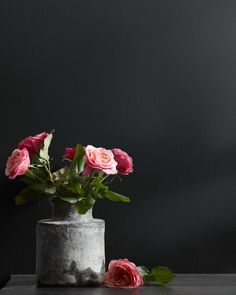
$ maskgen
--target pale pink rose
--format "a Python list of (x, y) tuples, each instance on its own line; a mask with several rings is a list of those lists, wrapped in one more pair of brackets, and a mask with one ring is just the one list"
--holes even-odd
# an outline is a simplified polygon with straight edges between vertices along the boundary
[(65, 150), (65, 155), (63, 157), (64, 160), (67, 159), (71, 160), (71, 162), (74, 158), (76, 152), (76, 148), (75, 147), (71, 148), (67, 147)]
[(131, 262), (127, 259), (121, 259), (117, 260), (113, 260), (109, 263), (108, 270), (104, 275), (103, 279), (103, 283), (108, 287), (127, 288), (135, 288), (139, 286), (144, 284), (143, 279), (135, 264)]
[(15, 149), (12, 153), (10, 157), (8, 159), (5, 172), (6, 176), (7, 176), (11, 179), (15, 179), (16, 177), (17, 176), (25, 174), (28, 169), (30, 162), (29, 154), (26, 148), (21, 149), (23, 150), (17, 149)]
[(97, 148), (91, 145), (88, 145), (85, 149), (86, 164), (83, 173), (83, 175), (89, 175), (93, 169), (97, 170), (102, 171), (107, 174), (116, 174), (117, 172), (117, 168), (116, 170), (117, 163), (114, 159), (114, 156), (111, 150), (107, 150), (107, 149), (101, 147)]
[(125, 152), (120, 149), (116, 148), (112, 149), (112, 150), (114, 157), (114, 158), (117, 163), (117, 167), (118, 173), (123, 175), (127, 175), (133, 172), (133, 161), (131, 157)]
[(26, 138), (19, 143), (18, 148), (21, 149), (26, 148), (28, 151), (30, 156), (38, 152), (42, 146), (44, 142), (44, 140), (48, 135), (48, 133), (44, 132), (34, 136), (30, 136)]

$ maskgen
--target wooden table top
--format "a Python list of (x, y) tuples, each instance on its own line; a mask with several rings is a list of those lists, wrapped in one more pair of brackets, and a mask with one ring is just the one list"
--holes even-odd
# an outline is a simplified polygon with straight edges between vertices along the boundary
[(189, 295), (236, 295), (236, 274), (177, 274), (175, 280), (170, 284), (166, 286), (143, 286), (136, 289), (121, 289), (101, 287), (83, 288), (85, 287), (77, 288), (37, 288), (34, 284), (34, 275), (13, 275), (7, 286), (0, 291), (0, 295), (58, 295), (62, 294), (67, 295), (67, 294), (96, 295), (120, 295), (124, 294), (141, 295)]

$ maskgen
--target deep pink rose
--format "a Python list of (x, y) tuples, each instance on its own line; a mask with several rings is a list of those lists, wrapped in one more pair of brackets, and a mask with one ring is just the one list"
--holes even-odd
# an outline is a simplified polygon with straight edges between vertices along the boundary
[(63, 157), (64, 161), (66, 159), (68, 159), (72, 161), (74, 158), (76, 152), (76, 148), (72, 147), (74, 148), (69, 148), (68, 146), (65, 150), (65, 155)]
[(114, 159), (114, 156), (111, 150), (108, 150), (104, 148), (97, 148), (91, 145), (88, 145), (85, 149), (85, 153), (86, 161), (85, 168), (83, 172), (83, 175), (89, 175), (93, 169), (97, 170), (102, 171), (107, 174), (116, 174), (117, 172), (117, 168), (116, 170), (117, 163)]
[(16, 176), (25, 174), (28, 169), (30, 162), (29, 154), (26, 148), (21, 149), (23, 150), (17, 149), (15, 149), (12, 153), (10, 157), (8, 159), (5, 172), (6, 176), (7, 176), (11, 179), (15, 179)]
[(116, 148), (115, 147), (112, 151), (114, 158), (117, 163), (117, 167), (118, 173), (123, 175), (127, 175), (133, 172), (133, 162), (131, 157), (125, 152), (120, 149)]
[(41, 147), (44, 142), (44, 140), (48, 135), (48, 133), (44, 132), (34, 136), (30, 136), (26, 138), (19, 143), (18, 148), (21, 149), (26, 148), (28, 151), (30, 156), (36, 153), (40, 150)]
[(122, 259), (118, 260), (113, 260), (109, 263), (108, 270), (104, 275), (103, 279), (103, 283), (108, 287), (127, 288), (135, 288), (141, 285), (143, 285), (143, 279), (135, 264), (131, 262), (127, 259)]

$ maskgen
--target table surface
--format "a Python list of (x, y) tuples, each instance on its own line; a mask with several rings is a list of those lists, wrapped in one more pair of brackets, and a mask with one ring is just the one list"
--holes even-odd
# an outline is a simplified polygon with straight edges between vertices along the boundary
[(86, 288), (82, 287), (76, 288), (37, 288), (34, 284), (34, 275), (12, 275), (11, 279), (5, 287), (0, 292), (1, 295), (58, 295), (62, 294), (67, 295), (67, 294), (96, 295), (121, 295), (125, 294), (140, 295), (155, 295), (153, 294), (162, 295), (236, 295), (236, 274), (177, 274), (175, 280), (170, 284), (162, 287), (160, 286), (144, 286), (134, 289), (121, 289), (101, 287)]

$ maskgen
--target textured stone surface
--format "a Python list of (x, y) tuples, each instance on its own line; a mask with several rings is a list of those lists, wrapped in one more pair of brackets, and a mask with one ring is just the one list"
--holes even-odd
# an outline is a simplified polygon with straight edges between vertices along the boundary
[(37, 229), (37, 246), (36, 269), (36, 281), (39, 286), (44, 285), (52, 285), (85, 286), (96, 285), (100, 283), (101, 277), (105, 270), (104, 236), (105, 224), (104, 220), (87, 218), (85, 215), (85, 220), (66, 220), (62, 221), (52, 220), (42, 220), (38, 222)]

